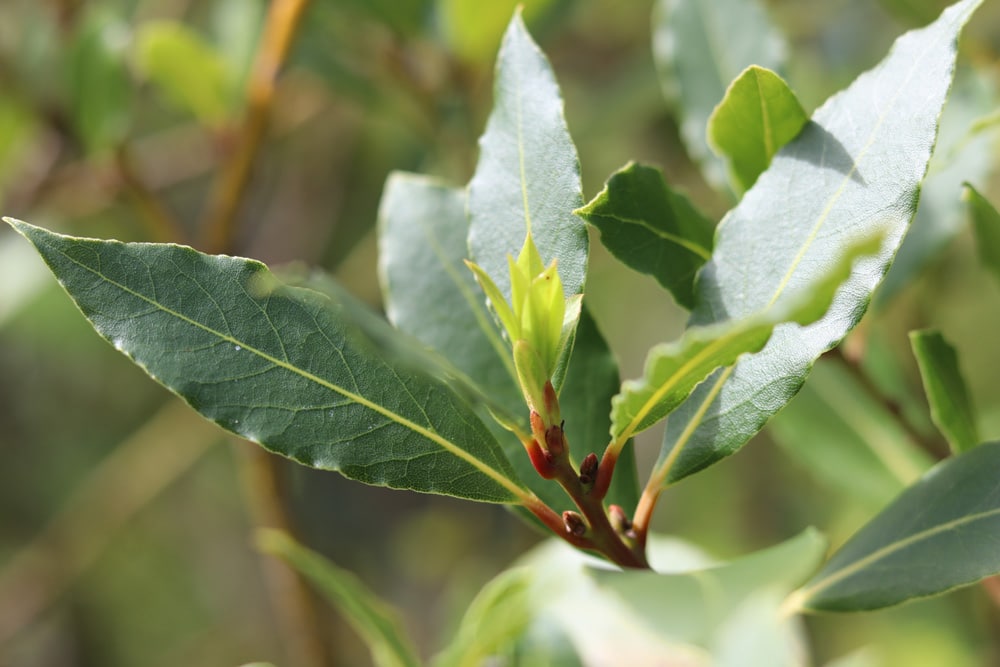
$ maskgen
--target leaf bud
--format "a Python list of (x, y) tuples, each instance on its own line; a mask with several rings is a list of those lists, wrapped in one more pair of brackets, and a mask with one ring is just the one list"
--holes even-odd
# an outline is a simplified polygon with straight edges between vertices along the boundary
[(599, 465), (598, 459), (596, 454), (592, 452), (588, 454), (580, 464), (580, 470), (579, 479), (581, 484), (587, 487), (591, 486), (595, 481)]
[(571, 534), (577, 537), (581, 537), (585, 535), (587, 531), (587, 526), (585, 520), (579, 513), (572, 511), (564, 511), (562, 515), (563, 520), (567, 533)]

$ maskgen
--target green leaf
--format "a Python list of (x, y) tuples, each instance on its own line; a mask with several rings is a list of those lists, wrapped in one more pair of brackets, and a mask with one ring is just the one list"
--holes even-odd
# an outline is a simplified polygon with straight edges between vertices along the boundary
[(143, 76), (155, 84), (167, 98), (205, 123), (216, 125), (226, 122), (232, 114), (230, 106), (235, 77), (222, 59), (204, 39), (185, 25), (171, 21), (152, 21), (141, 26), (136, 35), (136, 64)]
[(765, 349), (710, 377), (677, 409), (668, 423), (661, 460), (671, 459), (666, 482), (674, 482), (735, 452), (798, 391), (815, 359), (840, 341), (859, 320), (915, 212), (919, 189), (935, 141), (937, 120), (947, 94), (955, 60), (957, 35), (980, 1), (964, 0), (944, 12), (943, 17), (929, 27), (902, 36), (882, 63), (826, 102), (797, 137), (776, 155), (770, 167), (718, 227), (713, 258), (703, 267), (697, 284), (698, 304), (691, 323), (702, 325), (737, 319), (786, 300), (796, 287), (809, 284), (855, 239), (880, 230), (888, 241), (877, 257), (861, 262), (824, 317), (810, 327), (778, 326)]
[(970, 184), (965, 183), (965, 198), (969, 208), (981, 263), (1000, 280), (1000, 214), (990, 201), (985, 198)]
[(859, 257), (878, 252), (882, 239), (875, 237), (852, 246), (813, 286), (803, 289), (797, 297), (769, 307), (761, 312), (742, 319), (687, 329), (679, 341), (657, 345), (648, 354), (642, 379), (624, 382), (620, 393), (613, 398), (611, 433), (616, 442), (648, 428), (666, 416), (685, 400), (696, 386), (717, 368), (731, 365), (743, 354), (759, 351), (768, 341), (779, 324), (794, 322), (804, 326), (813, 323), (825, 314), (842, 284), (852, 275), (852, 266)]
[(394, 173), (387, 179), (379, 210), (379, 271), (388, 319), (398, 328), (440, 353), (505, 411), (523, 420), (525, 408), (517, 383), (510, 349), (487, 311), (483, 294), (463, 260), (467, 254), (468, 221), (465, 213), (466, 199), (464, 190), (450, 187), (430, 179), (410, 174)]
[(320, 555), (299, 544), (286, 534), (276, 530), (266, 529), (258, 532), (257, 539), (258, 546), (263, 552), (282, 558), (312, 584), (333, 607), (338, 610), (369, 647), (373, 662), (378, 667), (416, 667), (421, 664), (412, 643), (405, 634), (395, 612), (372, 592), (352, 573), (336, 566)]
[(131, 82), (125, 66), (125, 54), (130, 38), (127, 26), (112, 15), (102, 10), (89, 10), (79, 25), (78, 30), (67, 53), (66, 82), (73, 123), (84, 143), (92, 151), (112, 147), (125, 137), (130, 123)]
[(134, 244), (62, 236), (16, 220), (6, 221), (31, 241), (97, 331), (158, 381), (184, 398), (191, 406), (226, 429), (309, 466), (333, 470), (365, 483), (450, 495), (488, 502), (513, 502), (526, 496), (497, 442), (471, 409), (444, 381), (401, 363), (390, 364), (361, 330), (341, 317), (342, 307), (316, 291), (282, 285), (260, 262), (225, 256), (210, 256), (176, 245)]
[(993, 538), (1000, 530), (1000, 479), (996, 474), (1000, 461), (1000, 442), (977, 446), (959, 456), (939, 463), (850, 539), (805, 586), (788, 599), (787, 607), (810, 611), (848, 611), (873, 609), (894, 605), (907, 600), (941, 593), (1000, 572), (1000, 553)]
[(504, 571), (484, 586), (465, 612), (460, 626), (454, 639), (434, 661), (435, 667), (476, 667), (489, 663), (488, 659), (508, 649), (526, 629), (532, 618), (532, 606), (530, 596), (533, 574), (528, 568), (520, 567)]
[(744, 70), (730, 85), (724, 97), (708, 119), (708, 140), (721, 156), (728, 159), (733, 179), (741, 192), (751, 187), (762, 172), (766, 170), (776, 152), (796, 136), (808, 120), (808, 116), (795, 95), (782, 78), (768, 69), (754, 65)]
[(931, 461), (928, 455), (911, 443), (895, 417), (840, 364), (820, 358), (804, 386), (788, 405), (769, 422), (769, 432), (784, 450), (800, 462), (815, 476), (871, 510), (881, 509), (931, 466)]
[(658, 0), (655, 11), (653, 41), (654, 55), (666, 97), (673, 105), (680, 121), (680, 133), (688, 152), (702, 167), (710, 181), (717, 186), (725, 182), (724, 170), (719, 160), (712, 155), (706, 141), (706, 131), (710, 114), (723, 98), (730, 83), (747, 67), (756, 64), (780, 72), (786, 50), (783, 38), (775, 29), (761, 4), (753, 0)]
[(977, 446), (981, 441), (976, 426), (975, 413), (967, 387), (961, 374), (956, 351), (938, 331), (924, 330), (910, 332), (909, 336), (914, 355), (917, 360), (926, 395), (930, 406), (931, 416), (938, 428), (947, 439), (953, 453), (957, 454)]
[[(600, 456), (606, 446), (611, 423), (608, 407), (619, 388), (621, 380), (618, 367), (613, 354), (586, 306), (582, 312), (575, 342), (574, 355), (569, 367), (563, 392), (560, 398), (560, 405), (572, 457), (577, 465), (591, 452)], [(630, 517), (639, 499), (639, 485), (634, 450), (630, 442), (624, 448), (618, 459), (606, 499), (606, 503), (620, 505)], [(572, 509), (563, 500), (564, 509)]]
[(601, 192), (590, 203), (575, 212), (601, 232), (601, 241), (616, 258), (635, 270), (652, 276), (673, 295), (678, 304), (689, 309), (694, 306), (694, 276), (711, 254), (713, 226), (692, 204), (687, 197), (669, 188), (659, 168), (630, 163), (612, 175)]
[[(586, 270), (588, 239), (585, 224), (571, 212), (583, 204), (578, 157), (566, 126), (561, 95), (548, 61), (530, 37), (518, 12), (505, 33), (498, 57), (494, 88), (494, 106), (480, 143), (480, 157), (469, 187), (470, 230), (468, 239), (471, 259), (489, 275), (509, 300), (511, 292), (507, 255), (516, 255), (530, 232), (545, 265), (556, 259), (566, 298), (582, 293)], [(568, 345), (561, 364), (560, 376), (565, 372), (565, 360), (570, 350)], [(561, 378), (557, 377), (553, 384), (559, 389)]]
[(928, 167), (928, 175), (921, 189), (919, 207), (909, 230), (875, 298), (876, 305), (888, 304), (893, 297), (912, 284), (919, 272), (963, 229), (966, 222), (966, 213), (960, 195), (964, 182), (986, 180), (993, 170), (997, 145), (997, 132), (978, 127), (986, 114), (996, 109), (1000, 103), (992, 77), (973, 68), (959, 66), (949, 98), (941, 117), (938, 143)]

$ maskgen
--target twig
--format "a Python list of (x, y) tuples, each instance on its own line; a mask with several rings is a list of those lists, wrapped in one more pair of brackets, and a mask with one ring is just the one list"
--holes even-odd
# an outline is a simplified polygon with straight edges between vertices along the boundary
[(171, 213), (162, 200), (151, 191), (138, 171), (130, 148), (124, 143), (115, 148), (115, 161), (119, 178), (126, 191), (131, 197), (135, 206), (147, 224), (152, 240), (163, 242), (175, 242), (180, 243), (188, 241), (188, 234), (184, 227)]
[(250, 76), (246, 93), (247, 109), (232, 156), (213, 186), (202, 223), (203, 245), (208, 252), (222, 252), (231, 247), (236, 216), (257, 154), (268, 124), (274, 100), (276, 77), (287, 55), (309, 0), (273, 0), (269, 10), (260, 45)]

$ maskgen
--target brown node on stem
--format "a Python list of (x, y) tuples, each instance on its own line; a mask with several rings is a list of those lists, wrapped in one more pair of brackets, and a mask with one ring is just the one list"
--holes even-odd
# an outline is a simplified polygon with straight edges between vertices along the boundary
[(584, 519), (579, 513), (572, 511), (564, 511), (562, 516), (565, 528), (567, 532), (577, 537), (583, 537), (587, 531), (587, 525)]
[(624, 510), (618, 505), (610, 505), (608, 509), (609, 518), (612, 526), (617, 533), (630, 539), (635, 539), (636, 535), (632, 521), (627, 516)]
[(598, 470), (599, 464), (598, 459), (595, 453), (589, 453), (580, 464), (579, 480), (581, 484), (588, 487), (594, 483)]

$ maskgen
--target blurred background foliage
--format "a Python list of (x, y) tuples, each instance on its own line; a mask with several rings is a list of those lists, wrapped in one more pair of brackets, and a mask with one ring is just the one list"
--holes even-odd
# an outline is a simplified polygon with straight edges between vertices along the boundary
[[(334, 613), (314, 604), (312, 619), (296, 617), (295, 587), (252, 547), (252, 526), (290, 521), (300, 536), (399, 606), (425, 655), (438, 648), (479, 586), (541, 537), (500, 508), (372, 488), (273, 459), (266, 462), (192, 413), (96, 336), (24, 242), (5, 228), (0, 243), (0, 666), (227, 665), (267, 659), (277, 664), (365, 664), (368, 652)], [(223, 247), (209, 233), (221, 180), (245, 141), (254, 101), (252, 76), (270, 6), (262, 0), (3, 0), (0, 4), (0, 211), (65, 233), (139, 241), (176, 241), (280, 263), (296, 261), (325, 268), (375, 308), (379, 303), (373, 231), (382, 184), (391, 169), (421, 171), (461, 185), (470, 178), (491, 100), (492, 60), (515, 2), (459, 0), (313, 0), (307, 7), (273, 92), (268, 124)], [(997, 111), (1000, 5), (986, 2), (965, 32), (962, 62), (913, 234), (866, 319), (837, 355), (824, 359), (802, 393), (751, 448), (666, 492), (655, 526), (726, 558), (772, 544), (816, 524), (838, 544), (946, 447), (930, 422), (906, 333), (918, 327), (938, 327), (958, 349), (986, 439), (1000, 437), (1000, 350), (989, 333), (1000, 327), (1000, 285), (979, 266), (960, 190), (968, 179), (989, 199), (1000, 202), (995, 135), (982, 119)], [(610, 172), (633, 159), (661, 165), (669, 180), (717, 220), (734, 200), (695, 164), (700, 152), (681, 138), (682, 113), (662, 88), (654, 61), (651, 0), (538, 0), (524, 3), (527, 23), (557, 71), (582, 164), (586, 199), (594, 196)], [(851, 652), (851, 665), (984, 665), (1000, 663), (998, 598), (985, 587), (873, 614), (808, 618), (817, 665)], [(782, 71), (808, 111), (880, 59), (895, 35), (933, 19), (946, 3), (940, 0), (772, 0), (763, 6), (785, 48)], [(610, 259), (594, 238), (587, 297), (627, 376), (636, 376), (649, 345), (676, 337), (686, 317), (650, 279), (631, 273)], [(260, 486), (275, 483), (288, 518), (261, 503)], [(637, 443), (641, 461), (648, 465), (658, 449), (658, 432)]]

